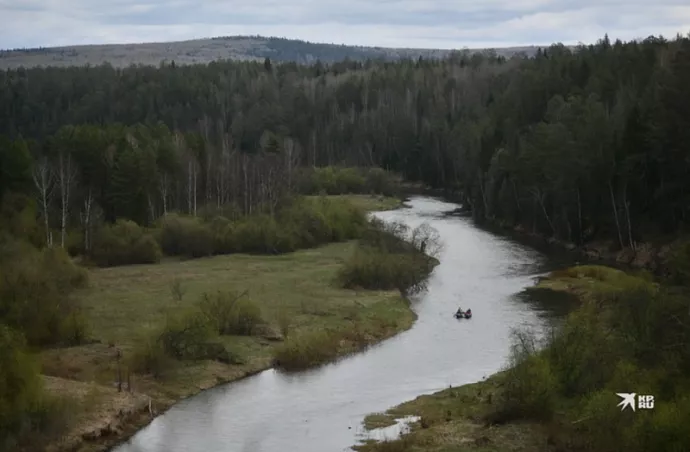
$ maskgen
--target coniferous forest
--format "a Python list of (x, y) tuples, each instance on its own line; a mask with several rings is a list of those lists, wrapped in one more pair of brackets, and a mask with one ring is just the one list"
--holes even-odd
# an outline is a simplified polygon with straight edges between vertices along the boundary
[[(72, 223), (99, 210), (106, 222), (124, 217), (145, 225), (168, 210), (181, 209), (192, 213), (198, 204), (236, 202), (246, 211), (271, 197), (280, 175), (298, 166), (380, 166), (432, 186), (461, 191), (476, 218), (500, 220), (578, 244), (600, 237), (613, 238), (623, 248), (655, 235), (675, 232), (688, 221), (688, 148), (690, 127), (690, 39), (667, 40), (653, 37), (640, 42), (610, 43), (608, 39), (572, 51), (557, 45), (540, 51), (534, 59), (458, 53), (446, 60), (351, 63), (305, 66), (288, 64), (222, 62), (201, 66), (130, 67), (119, 71), (106, 66), (84, 68), (15, 70), (0, 73), (0, 132), (3, 136), (2, 193), (19, 190), (32, 193), (51, 221)], [(46, 185), (57, 187), (49, 198)]]
[[(678, 237), (687, 232), (690, 211), (690, 36), (671, 39), (652, 37), (636, 42), (610, 42), (607, 36), (595, 44), (571, 49), (558, 44), (538, 51), (535, 57), (455, 52), (445, 59), (298, 64), (219, 61), (206, 65), (114, 68), (110, 66), (20, 69), (0, 71), (0, 378), (0, 450), (9, 432), (43, 431), (50, 408), (38, 394), (37, 369), (25, 347), (84, 344), (88, 332), (81, 312), (69, 296), (86, 282), (86, 273), (69, 256), (84, 256), (99, 266), (159, 262), (161, 253), (194, 257), (252, 251), (275, 253), (362, 237), (363, 215), (334, 205), (298, 204), (289, 194), (389, 193), (398, 182), (390, 174), (458, 195), (477, 221), (513, 227), (578, 246), (597, 241), (612, 242), (616, 248), (634, 251), (642, 243)], [(318, 222), (314, 218), (330, 218), (331, 225), (308, 237), (302, 231)], [(690, 266), (676, 267), (677, 282), (690, 282)], [(688, 329), (683, 325), (677, 334), (686, 349)], [(687, 353), (678, 362), (679, 370), (688, 364)], [(687, 310), (680, 300), (674, 309)]]

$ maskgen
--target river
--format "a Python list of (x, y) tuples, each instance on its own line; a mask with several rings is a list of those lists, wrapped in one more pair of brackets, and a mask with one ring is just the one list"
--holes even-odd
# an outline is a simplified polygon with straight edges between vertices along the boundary
[[(320, 368), (295, 374), (285, 374), (272, 369), (244, 380), (212, 389), (179, 403), (123, 444), (115, 448), (114, 452), (283, 452), (288, 449), (303, 452), (345, 452), (362, 437), (362, 419), (369, 413), (379, 412), (422, 394), (477, 381), (501, 369), (509, 353), (511, 330), (517, 327), (544, 329), (550, 317), (546, 311), (516, 295), (525, 287), (532, 284), (532, 278), (548, 269), (549, 261), (535, 250), (477, 228), (470, 219), (443, 215), (457, 205), (426, 197), (412, 197), (403, 209), (374, 213), (381, 220), (402, 222), (412, 227), (427, 223), (438, 231), (444, 246), (437, 266), (430, 278), (427, 290), (411, 300), (419, 319), (411, 329), (364, 352)], [(460, 304), (464, 309), (471, 308), (474, 314), (472, 320), (456, 320), (452, 315)]]

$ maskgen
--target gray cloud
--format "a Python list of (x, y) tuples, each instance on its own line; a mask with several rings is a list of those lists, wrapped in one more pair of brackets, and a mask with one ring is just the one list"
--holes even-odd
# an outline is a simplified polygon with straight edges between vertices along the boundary
[(223, 35), (256, 34), (297, 38), (320, 42), (403, 47), (436, 47), (440, 48), (489, 47), (535, 44), (593, 42), (608, 33), (611, 38), (630, 39), (662, 34), (669, 37), (690, 31), (690, 7), (685, 0), (576, 0), (378, 0), (317, 0), (200, 0), (174, 0), (165, 2), (160, 0), (0, 0), (0, 48), (30, 47), (96, 43), (124, 43), (177, 40)]

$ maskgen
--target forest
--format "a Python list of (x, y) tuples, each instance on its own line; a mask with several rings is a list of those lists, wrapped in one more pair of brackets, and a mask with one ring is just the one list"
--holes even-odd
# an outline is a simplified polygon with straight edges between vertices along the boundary
[[(240, 252), (282, 253), (327, 242), (360, 237), (362, 217), (343, 206), (296, 203), (291, 194), (390, 193), (399, 185), (393, 175), (458, 194), (477, 222), (507, 225), (580, 246), (594, 240), (612, 240), (617, 248), (635, 250), (639, 243), (678, 236), (686, 231), (690, 204), (690, 143), (690, 38), (679, 36), (672, 40), (652, 36), (640, 42), (610, 42), (607, 36), (595, 44), (571, 49), (559, 44), (538, 51), (532, 59), (520, 54), (509, 59), (492, 53), (454, 52), (446, 59), (320, 63), (307, 66), (292, 63), (216, 62), (206, 65), (114, 68), (109, 66), (19, 69), (0, 72), (0, 271), (0, 366), (5, 373), (0, 384), (0, 431), (41, 429), (49, 409), (32, 388), (39, 383), (25, 376), (35, 370), (24, 345), (39, 347), (83, 343), (87, 327), (69, 295), (84, 284), (86, 276), (69, 255), (99, 266), (159, 262), (161, 253), (191, 257)], [(311, 235), (303, 233), (317, 218), (327, 225)], [(28, 418), (14, 416), (23, 410), (34, 414)]]
[(635, 248), (637, 242), (683, 229), (688, 213), (687, 151), (690, 135), (690, 91), (685, 82), (690, 75), (690, 39), (680, 36), (673, 40), (652, 37), (640, 42), (609, 42), (607, 37), (595, 44), (570, 50), (560, 44), (539, 51), (534, 58), (455, 52), (449, 59), (390, 62), (347, 62), (310, 65), (232, 62), (193, 66), (132, 67), (120, 70), (109, 67), (23, 69), (0, 72), (0, 130), (2, 151), (3, 193), (18, 186), (30, 193), (51, 223), (91, 221), (99, 214), (109, 223), (120, 217), (145, 224), (169, 209), (183, 208), (191, 214), (200, 203), (238, 203), (245, 212), (275, 195), (279, 178), (289, 185), (293, 169), (299, 166), (379, 166), (432, 186), (462, 192), (476, 219), (504, 222), (578, 244), (602, 237), (615, 239), (618, 246)]

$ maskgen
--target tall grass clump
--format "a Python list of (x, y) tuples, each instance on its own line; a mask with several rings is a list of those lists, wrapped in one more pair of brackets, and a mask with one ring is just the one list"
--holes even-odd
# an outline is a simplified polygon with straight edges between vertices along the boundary
[(331, 360), (338, 356), (340, 349), (340, 345), (344, 338), (344, 332), (340, 331), (324, 330), (314, 330), (308, 332), (292, 335), (277, 349), (274, 355), (277, 365), (286, 370), (300, 370), (315, 366)]
[(125, 265), (159, 263), (161, 256), (161, 249), (153, 236), (145, 232), (143, 228), (130, 220), (118, 220), (115, 224), (103, 226), (95, 235), (89, 257), (97, 266), (108, 267)]

